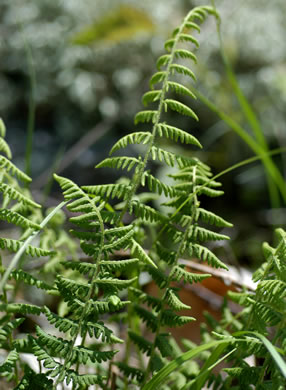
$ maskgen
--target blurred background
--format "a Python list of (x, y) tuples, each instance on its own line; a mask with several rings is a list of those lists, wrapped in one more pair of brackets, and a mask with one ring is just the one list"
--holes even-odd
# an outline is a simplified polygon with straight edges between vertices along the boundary
[[(57, 186), (51, 186), (51, 170), (73, 179), (79, 184), (97, 184), (116, 180), (115, 172), (94, 170), (95, 164), (105, 157), (113, 144), (119, 137), (134, 129), (133, 119), (136, 112), (142, 108), (141, 95), (148, 90), (148, 81), (155, 69), (156, 60), (163, 51), (164, 42), (189, 10), (196, 5), (202, 5), (203, 1), (175, 0), (104, 0), (40, 0), (0, 0), (0, 115), (7, 126), (7, 140), (11, 147), (15, 164), (31, 173), (35, 196), (43, 190), (52, 198), (60, 197)], [(286, 147), (286, 0), (241, 0), (237, 1), (217, 0), (216, 5), (222, 19), (221, 31), (224, 49), (243, 94), (250, 102), (269, 149)], [(285, 200), (280, 196), (274, 202), (270, 197), (263, 165), (258, 161), (235, 170), (221, 177), (226, 196), (213, 202), (212, 209), (235, 224), (231, 232), (232, 242), (227, 249), (230, 261), (254, 267), (261, 262), (261, 243), (265, 240), (271, 241), (273, 226), (286, 224)], [(198, 79), (195, 87), (248, 134), (253, 138), (251, 124), (238, 100), (221, 55), (215, 20), (210, 17), (202, 28), (197, 66), (192, 67)], [(203, 152), (191, 151), (211, 166), (215, 174), (256, 154), (238, 135), (227, 122), (198, 99), (192, 106), (200, 118), (198, 123), (185, 119), (181, 127), (197, 136), (204, 147)], [(272, 158), (284, 179), (286, 170), (286, 155), (280, 154)], [(29, 142), (32, 147), (30, 166), (25, 159)], [(28, 131), (34, 128), (34, 135), (29, 140)], [(163, 176), (168, 172), (162, 170), (158, 173)]]

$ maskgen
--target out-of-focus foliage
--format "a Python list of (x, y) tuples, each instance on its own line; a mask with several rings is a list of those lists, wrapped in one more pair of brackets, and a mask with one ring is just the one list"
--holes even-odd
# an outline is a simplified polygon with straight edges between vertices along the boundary
[(154, 25), (146, 13), (130, 6), (121, 5), (117, 10), (113, 10), (110, 15), (102, 18), (98, 23), (94, 23), (90, 26), (86, 27), (72, 38), (72, 42), (76, 44), (85, 45), (102, 42), (106, 44), (111, 43), (119, 43), (126, 39), (128, 40), (133, 39), (136, 34), (144, 32), (154, 32)]

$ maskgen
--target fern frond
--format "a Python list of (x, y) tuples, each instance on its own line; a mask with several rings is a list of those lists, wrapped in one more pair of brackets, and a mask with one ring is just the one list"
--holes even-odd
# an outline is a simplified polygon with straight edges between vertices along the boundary
[(186, 87), (179, 83), (172, 81), (168, 81), (168, 88), (170, 88), (170, 89), (178, 94), (190, 96), (191, 98), (196, 99), (196, 96)]
[(68, 298), (71, 299), (75, 296), (80, 296), (81, 298), (85, 298), (88, 294), (90, 288), (90, 284), (77, 281), (66, 278), (60, 275), (58, 275), (56, 280), (56, 284), (59, 290), (61, 291), (65, 290), (68, 291)]
[(180, 326), (184, 325), (193, 321), (195, 321), (195, 318), (188, 316), (181, 316), (177, 315), (170, 310), (164, 310), (162, 313), (162, 324), (164, 325), (173, 327)]
[(161, 67), (163, 66), (167, 66), (169, 62), (171, 57), (170, 54), (165, 54), (161, 56), (160, 56), (157, 61), (156, 66), (159, 71), (160, 71)]
[(1, 152), (5, 153), (8, 159), (10, 160), (12, 157), (11, 149), (10, 148), (6, 141), (2, 138), (0, 138), (0, 152)]
[(176, 260), (176, 253), (175, 251), (171, 251), (167, 249), (159, 242), (157, 242), (156, 245), (157, 252), (161, 260), (163, 260), (166, 264), (171, 265), (173, 265)]
[(147, 269), (148, 273), (152, 276), (152, 278), (156, 283), (159, 287), (161, 289), (165, 288), (166, 287), (168, 283), (168, 279), (167, 277), (160, 269), (148, 266), (147, 265)]
[(15, 366), (15, 365), (19, 359), (19, 355), (17, 351), (15, 350), (11, 350), (5, 360), (0, 364), (0, 373), (8, 372), (12, 372), (14, 370)]
[(122, 148), (124, 148), (128, 145), (133, 144), (138, 144), (142, 143), (143, 145), (149, 142), (150, 139), (152, 135), (150, 132), (134, 132), (123, 137), (113, 146), (109, 154), (111, 155), (112, 154), (116, 151)]
[(232, 227), (233, 225), (234, 224), (230, 223), (222, 218), (222, 217), (216, 215), (216, 214), (206, 210), (202, 208), (198, 208), (197, 210), (198, 214), (198, 218), (201, 218), (203, 222), (215, 225), (219, 227)]
[(25, 318), (20, 318), (10, 321), (0, 328), (0, 343), (7, 341), (8, 338), (11, 333), (25, 321)]
[(194, 255), (195, 256), (199, 259), (203, 260), (208, 262), (208, 264), (216, 268), (222, 268), (228, 270), (228, 267), (222, 262), (207, 248), (198, 244), (192, 243), (188, 246), (190, 256)]
[(147, 354), (147, 356), (149, 356), (151, 352), (152, 347), (152, 343), (141, 336), (132, 331), (129, 331), (128, 334), (131, 340), (139, 347), (140, 351)]
[(188, 50), (179, 48), (175, 50), (174, 54), (176, 58), (188, 59), (192, 60), (196, 65), (197, 63), (197, 58), (195, 54)]
[(157, 328), (157, 316), (144, 308), (138, 305), (134, 305), (134, 310), (136, 313), (145, 324), (146, 322), (146, 326), (150, 329), (151, 329), (153, 333), (155, 333)]
[(167, 75), (166, 71), (161, 71), (154, 73), (150, 80), (149, 85), (152, 90), (153, 88), (153, 87), (156, 83), (160, 83), (164, 81)]
[(151, 156), (153, 160), (157, 160), (161, 162), (165, 162), (168, 166), (174, 167), (175, 163), (177, 163), (179, 167), (180, 168), (184, 168), (190, 166), (197, 165), (198, 163), (197, 159), (187, 158), (183, 157), (171, 152), (165, 150), (161, 148), (153, 146), (151, 150)]
[(192, 35), (184, 33), (181, 33), (179, 36), (179, 41), (188, 42), (190, 42), (194, 44), (197, 48), (199, 47), (199, 43), (197, 39), (192, 36)]
[(148, 187), (151, 192), (157, 192), (160, 196), (163, 192), (165, 196), (174, 197), (178, 195), (179, 191), (176, 191), (173, 187), (166, 184), (149, 173), (146, 170), (142, 176), (141, 183), (142, 186), (146, 186), (146, 180), (147, 182)]
[(191, 309), (191, 307), (187, 305), (182, 302), (181, 301), (178, 296), (172, 288), (169, 288), (166, 293), (166, 300), (170, 308), (176, 311), (179, 311), (185, 309)]
[(6, 209), (0, 209), (0, 220), (3, 220), (9, 223), (11, 223), (17, 226), (19, 226), (25, 229), (29, 229), (30, 228), (34, 230), (40, 230), (41, 228), (39, 224), (35, 223), (24, 217), (15, 211)]
[(131, 253), (134, 257), (135, 256), (141, 261), (146, 264), (148, 264), (152, 266), (152, 268), (157, 268), (156, 264), (153, 261), (149, 256), (144, 250), (139, 243), (138, 243), (133, 239), (132, 238), (132, 242)]
[(4, 183), (0, 183), (0, 192), (2, 192), (4, 196), (6, 196), (10, 199), (17, 200), (17, 201), (22, 203), (25, 205), (35, 208), (40, 208), (42, 207), (31, 199), (24, 195), (20, 192), (14, 188), (9, 185)]
[(19, 179), (26, 183), (30, 183), (32, 179), (27, 175), (19, 169), (9, 160), (3, 156), (1, 154), (0, 159), (0, 169), (4, 169), (6, 172), (10, 173), (15, 176)]
[(111, 278), (105, 278), (95, 279), (94, 281), (101, 289), (109, 291), (119, 291), (123, 290), (127, 288), (137, 280), (137, 277), (127, 280), (118, 279), (113, 277), (109, 277)]
[(106, 185), (84, 186), (80, 187), (86, 192), (89, 194), (100, 196), (101, 198), (105, 197), (113, 199), (116, 197), (120, 199), (122, 198), (125, 199), (130, 189), (130, 186), (125, 184), (104, 184)]
[(149, 306), (153, 308), (154, 310), (158, 312), (162, 307), (162, 300), (156, 297), (154, 297), (144, 292), (143, 291), (133, 287), (130, 287), (129, 290), (130, 291), (138, 298), (141, 303), (145, 303)]
[[(88, 333), (90, 337), (94, 337), (98, 339), (101, 338), (101, 342), (114, 343), (122, 343), (123, 341), (115, 336), (112, 331), (105, 326), (101, 323), (85, 322), (81, 324), (81, 336), (83, 337), (86, 332)], [(44, 312), (50, 324), (54, 325), (60, 331), (66, 333), (70, 332), (70, 335), (73, 336), (78, 332), (79, 327), (79, 323), (73, 320), (66, 318), (61, 317), (53, 313), (45, 306)]]
[(154, 110), (144, 110), (146, 111), (141, 111), (136, 114), (134, 120), (135, 125), (139, 123), (146, 123), (150, 122), (155, 123), (158, 113), (158, 111)]
[(40, 289), (42, 289), (48, 291), (53, 290), (53, 287), (43, 281), (38, 279), (34, 277), (28, 273), (20, 269), (16, 269), (10, 272), (9, 279), (13, 279), (17, 281), (22, 281), (29, 285), (34, 286), (35, 286)]
[(229, 240), (230, 238), (226, 235), (214, 232), (210, 230), (197, 226), (192, 225), (188, 233), (188, 238), (196, 241), (197, 240), (202, 242), (206, 241)]
[[(72, 350), (72, 355), (70, 361), (77, 362), (85, 364), (89, 361), (93, 363), (99, 363), (111, 360), (118, 351), (103, 351), (91, 350), (85, 347), (81, 346), (74, 346)], [(38, 337), (37, 341), (40, 345), (50, 349), (58, 354), (58, 356), (65, 358), (69, 352), (70, 348), (71, 342), (58, 337), (53, 336), (46, 333), (41, 328), (37, 326), (36, 329), (36, 333)]]
[(224, 191), (218, 190), (212, 189), (214, 188), (204, 187), (199, 187), (198, 190), (198, 195), (205, 195), (209, 197), (218, 197), (224, 195)]
[(5, 303), (1, 304), (0, 305), (0, 311), (4, 311), (8, 313), (17, 313), (25, 315), (28, 314), (40, 315), (41, 314), (43, 309), (40, 307), (35, 305), (20, 303), (3, 304)]
[(74, 224), (85, 227), (86, 225), (90, 226), (92, 222), (94, 225), (92, 226), (98, 226), (98, 214), (94, 211), (92, 211), (90, 212), (73, 217), (70, 218), (70, 222), (71, 222)]
[(1, 117), (0, 120), (0, 136), (3, 138), (5, 138), (6, 134), (6, 128), (5, 124), (2, 119)]
[(134, 157), (130, 157), (122, 156), (124, 157), (119, 157), (107, 158), (105, 159), (96, 166), (96, 168), (100, 168), (104, 167), (120, 169), (127, 169), (127, 171), (130, 171), (133, 167), (137, 167), (139, 165), (143, 163), (136, 158)]
[(176, 143), (179, 139), (182, 143), (197, 145), (200, 149), (202, 146), (198, 140), (195, 137), (188, 133), (176, 127), (164, 124), (165, 123), (159, 123), (157, 127), (157, 132), (160, 137), (165, 137), (175, 141)]
[[(201, 30), (198, 24), (190, 21), (186, 21), (184, 25), (185, 29), (195, 29), (199, 34)], [(177, 27), (173, 32), (172, 34), (174, 38), (178, 33), (179, 31), (179, 27)], [(191, 18), (192, 20), (192, 17)]]
[(111, 253), (115, 250), (119, 250), (122, 248), (126, 248), (130, 246), (131, 239), (134, 235), (134, 229), (132, 229), (132, 225), (130, 225), (131, 229), (123, 236), (117, 238), (115, 235), (112, 240), (109, 244), (105, 244), (103, 248), (103, 251), (106, 253), (110, 252)]
[(194, 111), (184, 104), (180, 102), (176, 101), (172, 99), (165, 99), (164, 101), (165, 107), (165, 111), (167, 111), (167, 107), (172, 109), (172, 110), (177, 112), (180, 114), (192, 117), (193, 118), (198, 121), (199, 120), (197, 116), (194, 112)]
[(117, 225), (120, 221), (120, 213), (118, 213), (115, 211), (103, 211), (101, 212), (101, 216), (102, 218), (104, 223), (108, 223), (113, 225)]
[(95, 385), (98, 385), (103, 386), (103, 380), (107, 380), (107, 377), (94, 374), (84, 374), (80, 375), (76, 372), (73, 370), (70, 370), (66, 371), (66, 381), (68, 385), (71, 382), (78, 386), (83, 387)]
[(180, 282), (182, 278), (184, 283), (189, 283), (191, 284), (201, 282), (205, 279), (206, 279), (212, 276), (209, 274), (192, 273), (188, 271), (187, 271), (181, 266), (175, 265), (172, 269), (170, 273), (169, 277), (174, 281)]
[(194, 73), (187, 67), (183, 65), (176, 64), (172, 64), (170, 67), (172, 74), (177, 73), (182, 74), (188, 76), (194, 80), (195, 81), (196, 81), (196, 77)]
[(156, 346), (159, 350), (163, 358), (164, 357), (173, 357), (173, 349), (169, 341), (169, 336), (171, 335), (164, 333), (160, 333), (156, 338), (155, 344)]
[(138, 382), (142, 382), (144, 378), (144, 372), (141, 370), (135, 367), (132, 367), (122, 362), (116, 362), (115, 364), (124, 375), (124, 378), (129, 378), (137, 380)]
[(152, 90), (154, 91), (149, 91), (144, 94), (142, 98), (142, 102), (144, 106), (148, 106), (149, 103), (152, 103), (159, 100), (161, 96), (162, 92), (162, 90)]
[(264, 300), (267, 295), (267, 302), (280, 301), (284, 298), (286, 297), (286, 283), (280, 280), (262, 280), (264, 281), (260, 281), (257, 287), (257, 291), (258, 295), (264, 298)]
[(134, 213), (137, 218), (140, 218), (145, 221), (152, 222), (159, 222), (166, 221), (166, 217), (162, 214), (151, 207), (134, 200), (130, 204), (130, 213)]
[[(122, 309), (127, 305), (130, 304), (130, 301), (122, 301), (116, 296), (112, 295), (111, 297), (110, 295), (107, 301), (98, 301), (94, 302), (94, 301), (90, 302), (91, 308), (91, 312), (102, 314), (114, 312), (118, 311)], [(71, 304), (71, 308), (72, 310), (72, 306)]]
[(131, 267), (135, 266), (139, 261), (139, 259), (137, 258), (130, 258), (132, 259), (120, 260), (105, 260), (100, 262), (100, 267), (109, 271), (122, 271)]
[[(6, 249), (12, 252), (18, 252), (21, 247), (24, 243), (22, 241), (5, 238), (0, 238), (0, 248), (2, 249)], [(51, 256), (55, 254), (55, 252), (46, 250), (29, 245), (25, 248), (25, 253), (33, 257), (50, 256)]]

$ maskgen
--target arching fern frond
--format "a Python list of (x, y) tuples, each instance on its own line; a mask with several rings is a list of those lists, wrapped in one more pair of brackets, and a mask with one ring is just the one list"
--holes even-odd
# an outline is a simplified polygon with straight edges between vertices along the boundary
[(127, 197), (128, 193), (130, 190), (130, 186), (125, 184), (119, 183), (121, 184), (110, 184), (90, 186), (82, 186), (81, 188), (86, 192), (89, 194), (95, 195), (99, 196), (103, 198), (104, 197), (114, 199), (115, 197), (124, 199)]
[(114, 153), (116, 151), (122, 148), (124, 148), (128, 145), (133, 144), (141, 144), (139, 143), (145, 144), (149, 142), (152, 135), (150, 132), (135, 132), (127, 135), (121, 138), (112, 148), (110, 152), (110, 155)]
[(141, 111), (136, 114), (134, 120), (135, 125), (139, 123), (146, 123), (150, 122), (155, 123), (158, 115), (158, 112), (155, 110), (144, 110), (146, 111)]
[(10, 321), (0, 328), (0, 345), (2, 342), (6, 342), (8, 338), (14, 330), (20, 326), (25, 320), (25, 318), (17, 318), (17, 319)]
[(195, 137), (188, 133), (176, 127), (168, 125), (163, 123), (159, 123), (157, 129), (158, 135), (161, 137), (165, 137), (169, 139), (174, 140), (176, 143), (179, 139), (182, 143), (191, 144), (200, 147), (198, 148), (202, 148), (202, 146), (198, 140)]
[(136, 379), (138, 382), (142, 382), (144, 378), (144, 373), (142, 370), (135, 367), (131, 367), (131, 366), (126, 364), (122, 362), (116, 362), (115, 364), (124, 375), (125, 379), (126, 378)]
[(162, 313), (162, 324), (173, 327), (180, 326), (184, 325), (190, 322), (195, 321), (195, 319), (194, 317), (186, 316), (182, 316), (176, 315), (173, 311), (169, 310), (164, 310)]
[(178, 191), (171, 186), (164, 183), (159, 179), (158, 179), (146, 171), (142, 176), (141, 183), (142, 186), (145, 186), (147, 181), (148, 189), (153, 192), (157, 192), (160, 196), (163, 192), (165, 196), (174, 197), (180, 192)]
[(234, 225), (233, 224), (225, 220), (221, 217), (217, 215), (216, 214), (202, 208), (199, 208), (197, 209), (198, 213), (198, 218), (201, 218), (203, 222), (215, 225), (219, 227), (231, 227)]
[[(0, 238), (0, 248), (2, 249), (6, 249), (12, 252), (18, 252), (23, 244), (23, 242), (22, 241), (5, 238)], [(36, 247), (29, 245), (25, 248), (25, 253), (33, 257), (50, 256), (54, 255), (55, 253), (56, 252), (46, 250)]]
[[(169, 55), (171, 54), (165, 54), (161, 56), (160, 56), (157, 61), (156, 65), (158, 70), (160, 71), (162, 66), (167, 66), (170, 61), (171, 56)], [(161, 81), (163, 81), (162, 79)]]
[(21, 180), (26, 183), (30, 183), (32, 179), (27, 175), (19, 169), (9, 160), (3, 156), (0, 156), (0, 169), (4, 169), (6, 172), (10, 173), (15, 176), (20, 180)]
[(132, 238), (132, 242), (131, 253), (134, 257), (135, 256), (141, 261), (146, 264), (148, 264), (155, 268), (157, 268), (156, 264), (153, 261), (141, 246), (139, 243), (138, 243), (133, 239)]
[(168, 88), (173, 91), (177, 93), (178, 94), (185, 95), (190, 97), (194, 99), (196, 99), (196, 97), (188, 88), (177, 82), (172, 81), (168, 81)]
[(193, 240), (196, 241), (202, 241), (200, 242), (208, 241), (227, 240), (229, 240), (229, 236), (223, 234), (217, 233), (207, 229), (197, 226), (193, 226), (189, 229), (188, 234), (188, 238)]
[(166, 217), (162, 214), (151, 207), (134, 200), (130, 204), (130, 213), (134, 213), (136, 217), (140, 218), (145, 221), (154, 222), (159, 222), (166, 221)]
[(144, 106), (146, 106), (150, 103), (152, 103), (160, 99), (162, 92), (162, 90), (152, 90), (154, 91), (149, 91), (144, 94), (142, 98), (142, 102)]
[(190, 166), (197, 165), (198, 161), (195, 159), (183, 157), (174, 153), (170, 152), (158, 147), (153, 146), (151, 150), (151, 155), (153, 160), (157, 160), (161, 162), (164, 162), (169, 166), (173, 168), (176, 162), (180, 168), (184, 168)]
[(208, 264), (216, 268), (222, 268), (228, 270), (228, 267), (222, 262), (207, 248), (198, 244), (192, 243), (191, 243), (188, 248), (190, 256), (194, 255), (195, 256), (199, 259), (203, 260), (208, 262)]
[(38, 279), (26, 272), (20, 269), (16, 269), (11, 272), (9, 276), (9, 279), (13, 279), (17, 281), (22, 281), (27, 284), (32, 286), (36, 286), (37, 288), (49, 291), (53, 290), (53, 287), (43, 281)]
[(201, 282), (205, 279), (206, 279), (212, 276), (209, 274), (192, 273), (186, 270), (181, 266), (175, 265), (172, 269), (169, 277), (173, 280), (179, 282), (180, 282), (182, 279), (184, 283), (191, 283), (189, 284)]
[(22, 216), (22, 215), (15, 211), (6, 209), (0, 209), (0, 219), (5, 221), (9, 223), (11, 223), (24, 229), (28, 229), (30, 228), (34, 230), (39, 230), (41, 229), (40, 225)]
[(5, 360), (0, 364), (0, 373), (11, 372), (14, 370), (15, 365), (19, 359), (19, 355), (17, 351), (15, 350), (11, 350)]
[(127, 169), (127, 171), (130, 171), (133, 167), (137, 168), (136, 167), (142, 164), (142, 162), (136, 158), (134, 157), (127, 157), (123, 156), (125, 157), (119, 157), (107, 158), (97, 165), (96, 168), (101, 168), (106, 167), (120, 169)]
[(166, 293), (166, 299), (168, 304), (170, 308), (176, 311), (178, 311), (186, 309), (191, 309), (191, 307), (190, 306), (185, 304), (180, 300), (178, 296), (173, 289), (169, 288)]
[(0, 152), (1, 152), (5, 153), (8, 159), (10, 160), (12, 157), (11, 149), (10, 148), (6, 141), (5, 142), (4, 138), (0, 138)]
[[(174, 54), (176, 58), (186, 59), (190, 59), (192, 61), (196, 64), (197, 62), (197, 58), (195, 54), (188, 50), (180, 48), (175, 50)], [(187, 25), (189, 25), (188, 23)], [(199, 29), (199, 26), (198, 27)]]
[(165, 99), (164, 102), (165, 111), (167, 111), (167, 108), (169, 108), (179, 113), (180, 114), (192, 117), (193, 118), (198, 121), (199, 120), (197, 116), (194, 112), (194, 111), (184, 104), (175, 100), (171, 99)]
[(16, 189), (7, 184), (3, 183), (0, 183), (0, 192), (2, 192), (4, 196), (6, 196), (10, 199), (16, 200), (30, 207), (37, 208), (41, 208), (41, 206), (25, 195), (24, 195)]

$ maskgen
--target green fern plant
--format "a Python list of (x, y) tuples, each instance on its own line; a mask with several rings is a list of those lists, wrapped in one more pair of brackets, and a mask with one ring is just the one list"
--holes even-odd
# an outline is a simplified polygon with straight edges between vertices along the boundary
[[(214, 189), (220, 184), (212, 181), (209, 168), (197, 159), (182, 156), (162, 148), (158, 144), (160, 137), (201, 147), (199, 141), (187, 132), (166, 123), (163, 119), (164, 113), (171, 110), (198, 120), (196, 115), (189, 106), (168, 96), (171, 92), (194, 98), (189, 89), (173, 79), (175, 75), (184, 75), (195, 79), (193, 72), (185, 65), (178, 63), (179, 59), (197, 61), (194, 52), (181, 47), (182, 43), (191, 43), (198, 47), (198, 42), (189, 31), (199, 29), (198, 22), (203, 22), (207, 15), (214, 13), (212, 7), (197, 7), (188, 14), (179, 28), (174, 31), (173, 38), (166, 42), (167, 54), (160, 57), (157, 63), (158, 71), (151, 77), (150, 84), (151, 90), (144, 95), (142, 100), (145, 105), (157, 105), (157, 109), (141, 111), (135, 117), (135, 123), (153, 123), (151, 131), (133, 133), (124, 137), (113, 146), (111, 154), (128, 145), (142, 143), (147, 150), (137, 157), (108, 157), (97, 166), (134, 170), (132, 178), (117, 184), (79, 187), (68, 179), (55, 176), (61, 187), (69, 210), (77, 215), (69, 219), (76, 227), (70, 234), (80, 239), (80, 248), (88, 258), (85, 262), (73, 260), (63, 262), (63, 267), (77, 272), (79, 276), (75, 278), (58, 275), (53, 284), (49, 285), (20, 270), (11, 272), (8, 276), (62, 297), (66, 305), (65, 317), (51, 312), (48, 308), (39, 308), (32, 305), (15, 304), (5, 306), (6, 311), (39, 314), (44, 313), (49, 322), (66, 334), (66, 339), (54, 336), (37, 327), (35, 336), (30, 335), (24, 342), (47, 371), (46, 377), (52, 379), (54, 388), (60, 383), (73, 383), (74, 388), (97, 384), (108, 388), (110, 377), (102, 375), (101, 362), (109, 361), (112, 366), (112, 359), (116, 353), (115, 349), (102, 350), (100, 341), (93, 350), (86, 345), (87, 336), (94, 337), (110, 345), (123, 342), (105, 326), (100, 318), (129, 306), (127, 313), (129, 329), (124, 362), (116, 363), (123, 374), (126, 387), (130, 380), (134, 383), (146, 382), (152, 372), (163, 365), (162, 359), (171, 356), (168, 336), (161, 331), (163, 326), (179, 326), (195, 319), (189, 316), (181, 316), (176, 312), (189, 307), (181, 302), (173, 283), (183, 281), (189, 283), (199, 282), (210, 275), (191, 274), (177, 263), (179, 256), (195, 254), (199, 258), (216, 267), (227, 268), (214, 254), (200, 243), (209, 240), (226, 239), (227, 237), (198, 226), (201, 214), (203, 219), (219, 225), (230, 226), (223, 219), (199, 207), (198, 195), (202, 194), (213, 196), (222, 195), (221, 191)], [(171, 199), (165, 207), (178, 208), (173, 216), (168, 213), (162, 213), (140, 200), (140, 187), (147, 187), (152, 192), (163, 193)], [(150, 173), (149, 160), (157, 161), (171, 167), (177, 166), (179, 173), (172, 175), (175, 181), (171, 186), (163, 183)], [(138, 280), (140, 273), (147, 271), (161, 290), (162, 296), (160, 300), (142, 292)], [(142, 232), (146, 223), (154, 223), (159, 233), (148, 253), (143, 249)], [(147, 366), (141, 369), (128, 365), (132, 342), (137, 346), (140, 359), (142, 351), (149, 356)], [(153, 343), (149, 343), (139, 335), (139, 318), (155, 333)], [(164, 249), (159, 242), (163, 232), (177, 248), (176, 254)], [(21, 241), (5, 239), (2, 248), (18, 251), (21, 247)], [(113, 252), (130, 250), (131, 258), (123, 260), (112, 260)], [(81, 364), (95, 364), (95, 374), (80, 374)], [(28, 254), (40, 256), (49, 254), (46, 250), (28, 246)], [(31, 371), (27, 371), (21, 382), (23, 386), (27, 383), (32, 383)], [(27, 201), (10, 191), (12, 198), (29, 205)], [(122, 202), (115, 206), (119, 211), (114, 210), (110, 203), (116, 197)], [(132, 215), (132, 224), (125, 223), (126, 212)], [(154, 90), (155, 84), (161, 84), (161, 88)], [(127, 288), (129, 299), (123, 296)], [(142, 303), (147, 303), (148, 309), (142, 307)], [(131, 299), (139, 301), (132, 304)]]
[[(30, 389), (34, 388), (54, 390), (71, 384), (73, 390), (81, 390), (96, 386), (101, 389), (173, 389), (201, 389), (205, 383), (224, 389), (257, 384), (263, 389), (270, 385), (280, 389), (284, 382), (282, 365), (275, 366), (272, 359), (274, 347), (267, 344), (268, 326), (279, 327), (272, 341), (284, 354), (285, 282), (284, 256), (286, 252), (285, 233), (280, 230), (280, 243), (276, 249), (264, 245), (267, 262), (253, 275), (259, 283), (256, 295), (245, 292), (229, 294), (231, 298), (246, 308), (235, 317), (225, 304), (223, 321), (219, 323), (207, 315), (207, 320), (214, 330), (213, 335), (202, 327), (202, 345), (197, 346), (189, 341), (183, 341), (184, 353), (165, 329), (182, 326), (196, 319), (192, 317), (191, 307), (180, 299), (181, 285), (199, 283), (212, 275), (191, 272), (179, 259), (192, 256), (215, 268), (228, 268), (206, 244), (229, 238), (218, 229), (232, 227), (230, 223), (203, 206), (206, 197), (217, 197), (223, 194), (209, 167), (197, 158), (176, 153), (162, 145), (162, 139), (175, 146), (177, 142), (201, 148), (200, 142), (192, 135), (169, 122), (169, 112), (199, 120), (187, 101), (196, 97), (182, 82), (184, 77), (195, 81), (195, 76), (189, 65), (197, 61), (192, 47), (198, 48), (199, 44), (192, 31), (199, 32), (201, 23), (210, 15), (217, 15), (213, 7), (201, 6), (190, 11), (165, 45), (166, 52), (157, 60), (157, 70), (150, 80), (150, 90), (143, 95), (142, 102), (147, 109), (135, 114), (135, 124), (140, 126), (139, 130), (124, 136), (112, 147), (109, 157), (98, 164), (97, 168), (113, 168), (127, 171), (127, 177), (121, 175), (117, 182), (109, 184), (79, 186), (69, 179), (54, 175), (63, 192), (64, 201), (41, 222), (42, 215), (27, 189), (19, 185), (20, 180), (27, 182), (31, 179), (12, 164), (10, 150), (4, 139), (5, 127), (0, 121), (0, 149), (6, 156), (0, 156), (1, 179), (0, 187), (3, 197), (0, 219), (19, 227), (21, 231), (20, 239), (0, 238), (0, 248), (16, 253), (9, 265), (1, 265), (1, 310), (5, 313), (1, 319), (0, 340), (1, 348), (5, 353), (0, 364), (0, 374), (13, 384), (15, 389)], [(17, 283), (23, 283), (56, 298), (61, 302), (57, 311), (47, 305), (41, 306), (19, 301), (9, 291), (16, 292)], [(49, 330), (36, 324), (32, 332), (21, 339), (16, 337), (17, 331), (29, 314), (44, 316), (50, 326)], [(28, 256), (51, 256), (41, 271), (29, 273), (18, 265), (23, 252)], [(217, 364), (226, 359), (234, 361), (233, 368), (226, 369), (227, 377), (211, 375), (211, 370)], [(164, 165), (170, 169), (171, 185), (156, 177), (153, 169), (154, 163)], [(37, 372), (23, 363), (20, 357), (20, 352), (28, 352), (38, 360), (39, 368)], [(140, 279), (147, 273), (157, 288), (158, 294), (152, 295), (145, 291)], [(140, 145), (140, 153), (136, 156), (112, 156), (130, 145)], [(63, 231), (64, 217), (60, 210), (64, 205), (73, 216), (68, 220), (73, 226), (69, 235)], [(262, 365), (252, 368), (243, 359), (253, 354), (266, 358)], [(30, 245), (37, 232), (41, 232), (39, 247)], [(123, 328), (123, 335), (116, 332), (113, 322)], [(161, 202), (159, 210), (152, 202), (155, 196)], [(181, 310), (189, 310), (189, 315), (180, 315)], [(152, 230), (152, 240), (148, 236), (148, 229)], [(242, 329), (250, 331), (248, 338)], [(198, 357), (202, 363), (190, 360)]]

